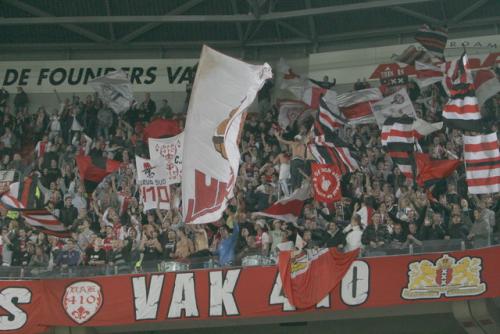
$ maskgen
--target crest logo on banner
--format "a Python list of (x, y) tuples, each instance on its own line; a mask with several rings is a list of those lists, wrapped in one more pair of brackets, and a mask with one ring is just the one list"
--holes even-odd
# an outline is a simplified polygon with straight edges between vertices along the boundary
[(315, 198), (318, 201), (328, 203), (337, 201), (341, 200), (342, 196), (340, 186), (341, 174), (337, 166), (330, 164), (312, 164), (312, 182)]
[(402, 298), (407, 299), (432, 299), (444, 297), (473, 296), (483, 294), (486, 290), (486, 284), (481, 282), (482, 258), (470, 257), (464, 257), (457, 261), (455, 258), (445, 254), (434, 263), (428, 260), (423, 260), (410, 263), (408, 275), (409, 277), (408, 286), (402, 290)]
[(103, 303), (103, 296), (101, 288), (97, 283), (89, 281), (78, 281), (68, 286), (63, 297), (62, 304), (64, 309), (69, 317), (78, 324), (82, 324), (90, 320), (100, 309)]
[(167, 184), (181, 183), (182, 174), (182, 162), (183, 148), (184, 134), (182, 133), (174, 137), (158, 139), (149, 138), (149, 150), (152, 161), (164, 160), (166, 165), (167, 180)]
[(155, 165), (154, 167), (148, 162), (144, 162), (143, 164), (143, 168), (142, 172), (144, 173), (147, 178), (153, 178), (155, 175), (154, 171), (152, 170), (157, 167)]

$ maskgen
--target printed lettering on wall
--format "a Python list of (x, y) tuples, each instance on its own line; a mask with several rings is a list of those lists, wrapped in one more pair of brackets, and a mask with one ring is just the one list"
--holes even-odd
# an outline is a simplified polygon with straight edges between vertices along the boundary
[(127, 73), (135, 91), (166, 92), (184, 91), (187, 84), (194, 79), (196, 59), (163, 59), (159, 60), (122, 60), (82, 61), (10, 62), (0, 62), (0, 85), (13, 92), (17, 86), (21, 86), (27, 91), (33, 93), (51, 93), (55, 90), (62, 92), (91, 92), (92, 88), (87, 83), (93, 79), (119, 69)]

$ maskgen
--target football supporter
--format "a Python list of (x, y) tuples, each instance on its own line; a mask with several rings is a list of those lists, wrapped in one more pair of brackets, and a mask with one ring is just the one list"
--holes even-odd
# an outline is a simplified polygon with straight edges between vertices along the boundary
[[(447, 178), (424, 188), (405, 176), (400, 167), (382, 147), (380, 130), (376, 124), (347, 125), (338, 133), (355, 153), (361, 171), (342, 175), (341, 183), (342, 199), (334, 203), (320, 203), (312, 198), (306, 200), (300, 213), (293, 222), (274, 218), (259, 217), (256, 212), (265, 211), (279, 199), (287, 198), (304, 184), (311, 181), (310, 166), (311, 154), (310, 143), (314, 112), (278, 132), (278, 109), (268, 106), (256, 113), (249, 113), (243, 127), (240, 145), (241, 161), (233, 197), (222, 218), (213, 225), (186, 227), (180, 215), (180, 186), (171, 186), (172, 208), (145, 211), (138, 192), (134, 156), (148, 157), (148, 149), (143, 140), (144, 128), (157, 117), (177, 120), (181, 129), (186, 113), (164, 99), (159, 110), (151, 94), (145, 94), (144, 99), (119, 116), (106, 107), (95, 94), (67, 100), (58, 105), (35, 106), (28, 92), (20, 92), (16, 103), (2, 92), (0, 109), (0, 161), (2, 170), (17, 169), (20, 177), (39, 174), (45, 207), (70, 230), (71, 238), (46, 234), (28, 224), (23, 218), (5, 210), (0, 210), (0, 222), (2, 229), (2, 263), (6, 266), (50, 267), (51, 263), (59, 267), (66, 261), (78, 266), (114, 266), (121, 272), (139, 267), (158, 269), (157, 264), (166, 261), (185, 261), (213, 258), (222, 266), (239, 264), (247, 255), (275, 256), (278, 250), (292, 248), (298, 232), (310, 247), (336, 247), (348, 250), (359, 247), (383, 251), (397, 249), (408, 252), (409, 246), (424, 247), (429, 242), (444, 242), (448, 239), (462, 240), (467, 247), (483, 247), (495, 242), (500, 218), (499, 194), (472, 196), (468, 191), (463, 164)], [(461, 131), (444, 128), (419, 140), (421, 150), (435, 159), (463, 158)], [(412, 99), (418, 117), (429, 122), (440, 121), (445, 98), (436, 84), (426, 89), (412, 90)], [(80, 154), (103, 158), (111, 158), (120, 162), (120, 168), (92, 186), (81, 177), (74, 158)], [(498, 94), (483, 106), (483, 112), (490, 120), (499, 120)], [(77, 263), (69, 261), (68, 249), (85, 255)], [(356, 89), (365, 89), (370, 85), (365, 79), (356, 83)], [(489, 130), (498, 132), (498, 124), (492, 121)]]

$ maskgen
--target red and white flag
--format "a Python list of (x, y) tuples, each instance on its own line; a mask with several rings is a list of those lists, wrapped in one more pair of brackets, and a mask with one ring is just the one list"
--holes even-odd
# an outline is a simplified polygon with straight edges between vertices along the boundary
[(422, 88), (435, 83), (442, 81), (444, 75), (440, 67), (432, 64), (423, 63), (416, 60), (415, 65), (415, 71), (417, 79), (416, 81), (418, 85)]
[(495, 72), (491, 70), (479, 70), (474, 73), (474, 84), (476, 91), (476, 96), (478, 100), (480, 107), (490, 98), (499, 92), (500, 92), (500, 83)]
[(484, 135), (469, 136), (464, 135), (463, 139), (464, 145), (464, 158), (466, 169), (466, 178), (468, 189), (471, 194), (478, 194), (495, 193), (500, 192), (500, 156), (497, 135), (496, 132)]
[(338, 167), (332, 164), (320, 164), (312, 163), (312, 185), (314, 193), (315, 200), (320, 202), (329, 203), (335, 202), (341, 200), (342, 196), (340, 184), (341, 179), (342, 175)]
[(381, 91), (377, 88), (369, 88), (371, 89), (366, 89), (354, 91), (347, 93), (337, 95), (337, 106), (345, 118), (352, 124), (363, 124), (374, 123), (375, 120), (370, 103), (374, 103), (380, 101), (383, 97)]
[(296, 222), (302, 211), (305, 201), (311, 197), (311, 188), (309, 183), (304, 183), (301, 188), (297, 189), (289, 196), (277, 201), (268, 208), (263, 211), (255, 213), (256, 215), (268, 217), (282, 220), (288, 222)]
[(290, 92), (294, 99), (298, 102), (303, 102), (304, 104), (312, 109), (318, 109), (320, 98), (322, 98), (328, 105), (331, 109), (335, 105), (337, 96), (336, 92), (323, 86), (319, 85), (317, 81), (306, 78), (308, 77), (294, 72), (291, 67), (287, 64), (283, 58), (281, 58), (277, 65), (277, 84), (280, 89)]
[(38, 181), (28, 177), (24, 182), (17, 182), (10, 184), (8, 191), (0, 195), (1, 203), (6, 209), (19, 212), (20, 216), (24, 219), (27, 224), (40, 231), (48, 234), (63, 238), (71, 237), (71, 232), (62, 223), (59, 219), (42, 206), (43, 201), (43, 193), (38, 187)]
[(465, 51), (459, 59), (448, 63), (444, 63), (444, 71), (446, 75), (444, 79), (443, 87), (447, 90), (450, 97), (449, 101), (444, 105), (442, 115), (446, 125), (449, 127), (469, 131), (480, 131), (484, 128), (478, 100), (476, 96), (474, 84), (467, 55), (466, 56)]
[(279, 261), (278, 263), (280, 276), (283, 286), (284, 294), (292, 305), (299, 309), (304, 309), (309, 308), (317, 304), (339, 284), (359, 254), (359, 249), (344, 253), (340, 252), (337, 248), (324, 248), (311, 254), (302, 252), (297, 255), (295, 251), (281, 251), (279, 255)]
[(218, 52), (204, 45), (201, 55), (193, 87), (186, 120), (183, 155), (182, 188), (182, 196), (183, 216), (185, 223), (210, 223), (218, 220), (227, 206), (227, 202), (232, 198), (240, 161), (239, 142), (245, 117), (245, 112), (254, 100), (258, 92), (268, 78), (272, 77), (271, 67), (267, 64), (261, 65), (251, 65)]

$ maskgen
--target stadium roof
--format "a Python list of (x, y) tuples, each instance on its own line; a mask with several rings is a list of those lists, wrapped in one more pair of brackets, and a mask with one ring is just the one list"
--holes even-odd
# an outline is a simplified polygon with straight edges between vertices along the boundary
[(500, 1), (496, 0), (167, 0), (73, 0), (69, 1), (47, 0), (0, 0), (0, 47), (39, 48), (167, 48), (199, 49), (201, 43), (208, 43), (214, 47), (250, 49), (283, 46), (296, 46), (311, 52), (328, 45), (347, 43), (351, 41), (371, 41), (390, 37), (402, 39), (412, 35), (422, 23), (437, 25), (447, 24), (451, 37), (465, 35), (484, 35), (486, 31), (497, 34), (500, 21)]

